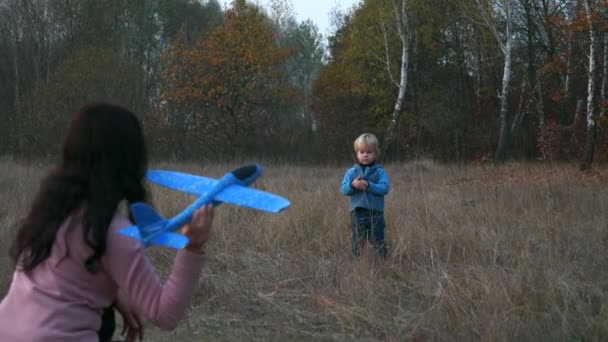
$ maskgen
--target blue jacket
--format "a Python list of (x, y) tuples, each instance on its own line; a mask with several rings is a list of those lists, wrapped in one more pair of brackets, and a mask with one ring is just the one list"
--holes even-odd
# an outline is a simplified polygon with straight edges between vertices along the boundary
[[(352, 211), (356, 208), (364, 208), (371, 209), (382, 212), (384, 211), (384, 197), (389, 191), (389, 180), (382, 166), (376, 163), (368, 166), (363, 166), (357, 163), (347, 171), (342, 182), (340, 190), (345, 196), (350, 196), (349, 207), (349, 211)], [(369, 184), (367, 191), (362, 191), (352, 188), (351, 182), (358, 177), (363, 177)]]

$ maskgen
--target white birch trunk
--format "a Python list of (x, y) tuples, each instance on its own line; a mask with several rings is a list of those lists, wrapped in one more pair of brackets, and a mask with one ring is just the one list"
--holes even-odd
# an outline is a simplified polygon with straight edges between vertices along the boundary
[[(495, 153), (495, 161), (499, 163), (505, 161), (508, 156), (508, 149), (511, 138), (511, 120), (508, 108), (508, 100), (510, 89), (510, 83), (512, 75), (512, 52), (514, 40), (512, 33), (513, 18), (512, 17), (512, 0), (501, 0), (497, 2), (493, 1), (476, 0), (477, 5), (481, 16), (485, 24), (490, 30), (495, 38), (504, 56), (503, 74), (500, 93), (499, 95), (500, 101), (499, 117), (500, 127), (499, 136), (497, 146)], [(505, 22), (505, 28), (503, 34), (500, 34), (496, 24), (499, 20), (495, 17), (499, 15), (503, 16), (500, 20)]]
[[(384, 148), (387, 152), (394, 140), (396, 129), (398, 125), (406, 94), (408, 78), (409, 52), (409, 33), (407, 11), (407, 0), (400, 0), (399, 5), (393, 0), (393, 6), (395, 13), (398, 32), (401, 43), (401, 58), (399, 83), (397, 84), (398, 92), (393, 111), (386, 131), (384, 143)], [(386, 49), (387, 57), (388, 59), (388, 46)]]
[(601, 96), (601, 101), (602, 103), (600, 111), (600, 117), (605, 116), (606, 112), (606, 91), (608, 80), (608, 33), (604, 33), (603, 40), (603, 71), (602, 75)]
[(505, 18), (504, 45), (493, 23), (488, 22), (499, 44), (504, 55), (504, 61), (502, 82), (500, 96), (500, 129), (497, 147), (495, 153), (495, 161), (500, 162), (504, 162), (508, 156), (508, 148), (511, 140), (510, 127), (510, 115), (508, 105), (508, 99), (510, 91), (510, 84), (512, 73), (512, 49), (513, 45), (512, 26), (511, 4), (510, 0), (504, 0), (502, 2)]
[(495, 155), (496, 161), (501, 162), (507, 160), (507, 151), (510, 140), (510, 118), (508, 110), (508, 98), (509, 94), (512, 69), (512, 41), (510, 29), (511, 24), (507, 21), (506, 38), (506, 42), (504, 52), (504, 62), (502, 84), (500, 96), (500, 128), (499, 139)]
[(592, 0), (583, 0), (587, 22), (589, 27), (589, 54), (588, 77), (587, 111), (587, 116), (586, 127), (587, 125), (585, 144), (583, 158), (580, 166), (581, 170), (587, 170), (591, 168), (595, 143), (595, 128), (596, 130), (594, 112), (594, 90), (595, 86), (594, 82), (595, 66), (595, 50), (594, 45), (595, 41), (594, 32), (592, 22), (591, 10), (589, 2)]

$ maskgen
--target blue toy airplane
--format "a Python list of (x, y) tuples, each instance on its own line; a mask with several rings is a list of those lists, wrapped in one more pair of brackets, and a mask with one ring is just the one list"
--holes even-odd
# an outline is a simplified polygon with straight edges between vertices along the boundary
[(144, 246), (159, 245), (180, 249), (187, 245), (188, 239), (183, 235), (173, 232), (191, 221), (194, 211), (204, 205), (211, 203), (218, 204), (222, 202), (259, 210), (276, 213), (288, 207), (291, 203), (285, 198), (265, 192), (248, 188), (261, 174), (262, 169), (260, 165), (256, 164), (239, 168), (228, 173), (218, 180), (179, 172), (158, 170), (151, 170), (147, 172), (146, 177), (148, 181), (176, 190), (195, 195), (200, 197), (183, 211), (171, 219), (165, 219), (159, 216), (153, 208), (146, 204), (138, 202), (131, 205), (131, 211), (136, 225), (119, 230), (119, 233), (142, 241)]

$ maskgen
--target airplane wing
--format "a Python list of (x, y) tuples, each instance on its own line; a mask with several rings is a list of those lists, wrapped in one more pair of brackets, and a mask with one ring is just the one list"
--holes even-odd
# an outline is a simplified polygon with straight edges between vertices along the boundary
[[(184, 247), (188, 244), (188, 238), (181, 234), (170, 232), (165, 232), (153, 238), (152, 238), (148, 245), (158, 245), (165, 246), (177, 249), (180, 249)], [(131, 226), (118, 230), (120, 234), (139, 240), (143, 242), (141, 236), (141, 232), (138, 226)]]
[(181, 249), (185, 247), (188, 243), (188, 238), (181, 234), (177, 233), (169, 232), (165, 232), (153, 238), (150, 243), (152, 245), (156, 245), (165, 246), (177, 249)]
[[(265, 192), (235, 184), (227, 187), (219, 193), (213, 200), (216, 201), (227, 203), (253, 209), (276, 213), (290, 206), (290, 202), (285, 198)], [(147, 180), (153, 183), (175, 190), (198, 196), (202, 196), (217, 183), (217, 180), (211, 178), (173, 171), (157, 170), (149, 170), (146, 175)]]

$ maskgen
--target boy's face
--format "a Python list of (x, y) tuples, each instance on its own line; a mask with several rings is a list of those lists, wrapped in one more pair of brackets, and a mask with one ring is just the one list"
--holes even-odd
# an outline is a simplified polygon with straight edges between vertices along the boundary
[(368, 146), (363, 144), (359, 144), (357, 147), (357, 158), (359, 162), (363, 165), (367, 165), (375, 161), (376, 157), (376, 152), (372, 148)]

